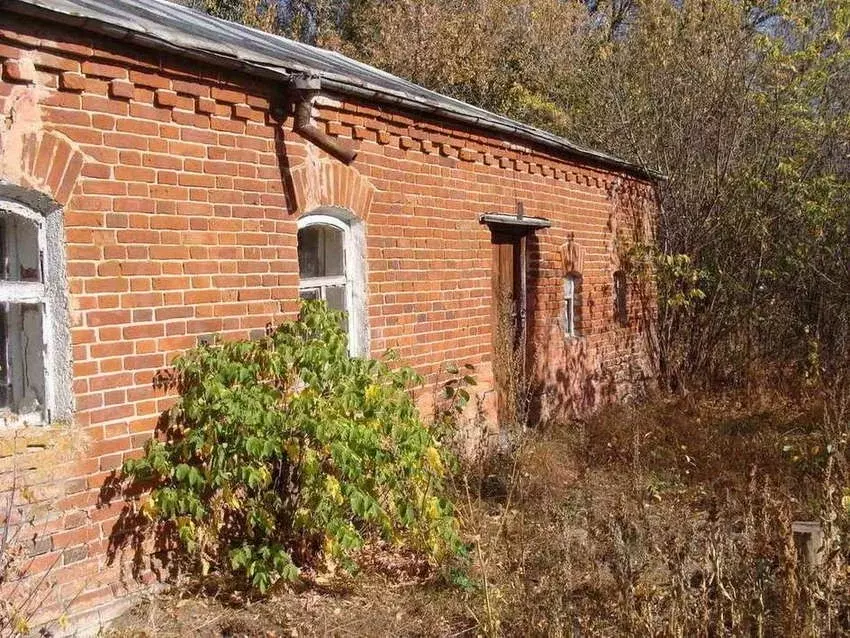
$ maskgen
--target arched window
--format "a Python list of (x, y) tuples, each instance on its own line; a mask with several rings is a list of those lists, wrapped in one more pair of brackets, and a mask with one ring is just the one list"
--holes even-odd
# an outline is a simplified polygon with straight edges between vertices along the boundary
[(563, 315), (562, 320), (565, 337), (571, 338), (579, 336), (579, 331), (578, 327), (579, 323), (581, 282), (581, 276), (575, 273), (571, 273), (563, 278)]
[(322, 299), (332, 309), (344, 312), (346, 317), (345, 327), (349, 340), (349, 351), (353, 356), (367, 353), (368, 332), (365, 319), (365, 286), (362, 248), (363, 242), (359, 222), (350, 223), (333, 216), (324, 214), (311, 214), (300, 219), (298, 223), (298, 254), (300, 281), (299, 296), (303, 299)]
[[(17, 202), (0, 198), (0, 422), (4, 425), (46, 423), (56, 416), (64, 417), (70, 414), (69, 396), (70, 388), (56, 388), (66, 381), (68, 356), (57, 343), (58, 332), (68, 327), (64, 315), (64, 265), (61, 246), (57, 245), (60, 233), (49, 225), (47, 217)], [(67, 334), (63, 341), (67, 346)]]

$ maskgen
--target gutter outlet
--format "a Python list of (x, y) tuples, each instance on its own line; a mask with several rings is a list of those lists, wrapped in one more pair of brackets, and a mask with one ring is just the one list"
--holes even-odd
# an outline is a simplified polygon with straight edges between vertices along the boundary
[(294, 99), (294, 118), (293, 131), (326, 152), (346, 164), (353, 162), (357, 155), (356, 151), (349, 145), (330, 137), (311, 122), (313, 101), (321, 89), (321, 79), (315, 76), (299, 75), (292, 79), (291, 88)]

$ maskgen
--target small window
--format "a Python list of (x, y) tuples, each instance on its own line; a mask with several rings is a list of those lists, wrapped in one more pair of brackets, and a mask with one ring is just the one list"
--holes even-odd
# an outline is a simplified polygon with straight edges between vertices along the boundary
[(320, 223), (316, 223), (300, 229), (298, 233), (298, 250), (300, 283), (300, 296), (304, 299), (320, 299), (326, 301), (330, 308), (344, 312), (349, 312), (346, 297), (347, 281), (345, 269), (345, 231), (338, 227)]
[(298, 254), (300, 281), (299, 296), (303, 299), (324, 300), (329, 308), (343, 312), (346, 318), (343, 325), (349, 336), (349, 349), (352, 354), (359, 354), (361, 350), (361, 314), (358, 310), (353, 288), (358, 280), (358, 265), (351, 237), (351, 227), (346, 223), (334, 217), (316, 214), (299, 219), (298, 242)]
[(572, 274), (566, 276), (563, 281), (563, 326), (565, 336), (570, 338), (578, 336), (578, 331), (577, 326), (578, 322), (577, 315), (579, 308), (580, 276)]
[(44, 251), (45, 235), (41, 216), (21, 206), (12, 206), (0, 202), (0, 420), (7, 425), (19, 423), (39, 423), (49, 420), (48, 403), (48, 382), (45, 363), (48, 346), (48, 336), (45, 330), (48, 297), (44, 283), (49, 274), (45, 272)]
[(627, 325), (629, 320), (628, 313), (627, 284), (627, 279), (625, 271), (619, 270), (614, 273), (613, 282), (614, 316), (616, 321), (623, 326)]

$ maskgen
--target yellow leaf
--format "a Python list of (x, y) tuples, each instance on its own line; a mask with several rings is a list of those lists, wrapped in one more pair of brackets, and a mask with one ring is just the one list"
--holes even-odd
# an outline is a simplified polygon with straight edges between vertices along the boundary
[(17, 616), (15, 619), (15, 631), (20, 634), (26, 635), (30, 633), (30, 628), (27, 619), (21, 616)]
[(150, 520), (155, 519), (158, 515), (158, 509), (153, 499), (147, 499), (141, 507), (141, 511), (144, 516)]
[(441, 457), (438, 450), (432, 446), (428, 448), (425, 453), (425, 459), (427, 464), (433, 471), (439, 475), (443, 475), (444, 469)]

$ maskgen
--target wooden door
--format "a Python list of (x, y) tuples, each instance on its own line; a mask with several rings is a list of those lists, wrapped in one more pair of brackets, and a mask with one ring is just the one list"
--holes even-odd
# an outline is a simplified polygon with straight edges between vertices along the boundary
[(519, 416), (518, 411), (525, 375), (526, 300), (525, 295), (525, 234), (495, 231), (492, 232), (493, 255), (493, 292), (494, 298), (493, 337), (493, 370), (498, 399), (498, 418), (501, 425), (515, 425)]

